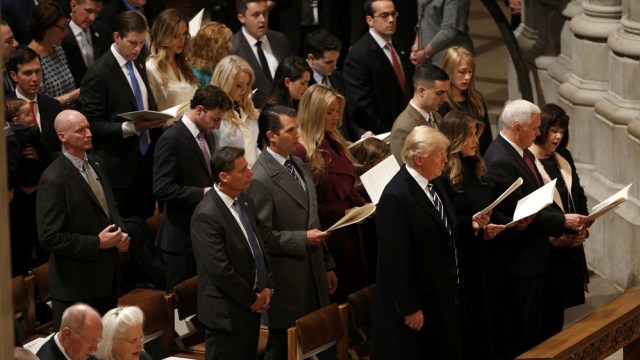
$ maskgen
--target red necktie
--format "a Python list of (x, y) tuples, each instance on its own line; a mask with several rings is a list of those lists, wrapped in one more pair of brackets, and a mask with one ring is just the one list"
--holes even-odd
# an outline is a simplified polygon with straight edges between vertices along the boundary
[(35, 111), (35, 101), (29, 101), (30, 113), (32, 114), (33, 118), (33, 123), (34, 125), (38, 126), (38, 123)]
[(392, 44), (391, 43), (387, 43), (387, 47), (390, 52), (391, 56), (391, 60), (394, 71), (401, 88), (402, 91), (406, 98), (406, 92), (404, 76), (397, 56), (394, 49)]
[(540, 185), (541, 187), (541, 183), (533, 161), (532, 162), (533, 154), (527, 149), (525, 149), (523, 153), (525, 153), (523, 157), (525, 162), (534, 176), (539, 187)]

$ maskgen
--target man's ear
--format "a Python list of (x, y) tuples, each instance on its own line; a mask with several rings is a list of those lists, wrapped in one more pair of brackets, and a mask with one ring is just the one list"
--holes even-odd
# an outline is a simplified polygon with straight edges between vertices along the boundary
[(9, 71), (9, 74), (11, 78), (14, 82), (17, 82), (17, 73), (14, 71)]
[(270, 130), (266, 132), (266, 137), (270, 140), (268, 141), (272, 142), (274, 141), (277, 134), (276, 134), (272, 131)]
[(225, 182), (225, 184), (228, 179), (228, 174), (225, 172), (220, 172), (218, 178), (219, 176), (220, 182), (224, 182)]
[(238, 21), (242, 24), (244, 25), (245, 21), (245, 17), (244, 14), (240, 13), (238, 13), (237, 16)]

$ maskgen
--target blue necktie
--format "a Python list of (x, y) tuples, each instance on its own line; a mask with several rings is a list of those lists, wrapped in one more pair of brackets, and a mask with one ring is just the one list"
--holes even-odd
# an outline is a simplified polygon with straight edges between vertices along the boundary
[(256, 289), (260, 292), (266, 285), (266, 268), (263, 254), (248, 216), (238, 201), (239, 200), (234, 200), (233, 205), (238, 213), (242, 224), (245, 230), (255, 260), (257, 276)]
[[(133, 61), (129, 60), (126, 64), (129, 76), (136, 101), (137, 106), (137, 110), (145, 110), (144, 105), (142, 93), (133, 68)], [(142, 155), (145, 155), (148, 149), (148, 130), (141, 130), (139, 137), (140, 139), (139, 148)]]

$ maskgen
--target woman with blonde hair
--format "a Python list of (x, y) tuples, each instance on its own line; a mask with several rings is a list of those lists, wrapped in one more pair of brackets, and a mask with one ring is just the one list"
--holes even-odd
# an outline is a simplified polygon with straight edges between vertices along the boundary
[(484, 130), (480, 138), (480, 154), (484, 154), (489, 145), (493, 140), (493, 136), (488, 116), (487, 107), (483, 95), (475, 88), (475, 60), (471, 52), (463, 47), (459, 46), (454, 46), (447, 49), (444, 54), (442, 61), (442, 69), (447, 72), (450, 78), (450, 86), (447, 95), (447, 100), (440, 108), (438, 112), (443, 118), (450, 110), (462, 110), (468, 112), (475, 118), (481, 120), (484, 125)]
[(218, 63), (213, 73), (211, 84), (220, 88), (227, 93), (233, 102), (235, 108), (228, 112), (218, 131), (218, 146), (232, 146), (245, 149), (245, 156), (250, 168), (255, 162), (260, 152), (257, 146), (259, 131), (257, 119), (259, 114), (255, 108), (251, 99), (251, 89), (255, 80), (254, 72), (249, 64), (243, 59), (236, 55), (228, 55)]
[[(300, 140), (293, 153), (308, 163), (315, 179), (318, 205), (318, 213), (323, 229), (327, 229), (354, 207), (366, 204), (366, 200), (355, 189), (356, 176), (354, 172), (354, 159), (348, 150), (344, 139), (338, 129), (341, 124), (346, 99), (335, 90), (325, 85), (317, 84), (312, 86), (305, 92), (300, 101), (298, 115), (300, 126)], [(336, 263), (335, 273), (340, 281), (338, 288), (331, 298), (333, 302), (344, 302), (349, 294), (367, 285), (368, 269), (362, 236), (358, 225), (352, 225), (332, 231), (326, 242)]]
[(213, 71), (220, 60), (230, 54), (233, 34), (227, 26), (221, 23), (215, 22), (210, 22), (203, 26), (191, 40), (189, 46), (186, 50), (187, 60), (191, 64), (192, 70), (199, 82), (199, 87), (203, 87), (210, 84)]
[(156, 19), (151, 30), (151, 54), (146, 62), (146, 71), (151, 89), (159, 109), (164, 110), (183, 103), (190, 100), (198, 86), (198, 82), (189, 65), (182, 54), (188, 46), (188, 41), (190, 37), (188, 30), (188, 19), (176, 9), (166, 9)]
[(102, 360), (135, 360), (139, 359), (148, 360), (152, 360), (151, 356), (144, 351), (143, 339), (144, 335), (143, 330), (144, 315), (141, 309), (136, 306), (127, 306), (110, 309), (102, 318), (103, 328), (102, 339), (98, 345), (98, 349), (95, 354), (96, 358)]

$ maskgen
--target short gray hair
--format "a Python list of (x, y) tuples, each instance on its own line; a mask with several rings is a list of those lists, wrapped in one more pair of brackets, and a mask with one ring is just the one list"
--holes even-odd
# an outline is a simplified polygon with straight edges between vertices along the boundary
[(425, 125), (421, 125), (414, 128), (406, 138), (402, 151), (402, 158), (404, 163), (413, 166), (414, 164), (413, 156), (427, 156), (433, 152), (436, 149), (441, 147), (446, 148), (450, 142), (440, 131)]
[(123, 333), (133, 326), (142, 325), (144, 320), (144, 315), (141, 309), (136, 306), (127, 306), (123, 307), (120, 307), (109, 310), (102, 318), (103, 328), (103, 338), (99, 345), (95, 355), (98, 359), (107, 360), (115, 360), (113, 353), (114, 340)]
[(540, 114), (541, 112), (540, 108), (536, 105), (528, 101), (520, 99), (509, 101), (505, 104), (504, 110), (501, 115), (501, 119), (503, 123), (505, 128), (511, 129), (515, 123), (528, 124), (531, 120), (531, 114)]

